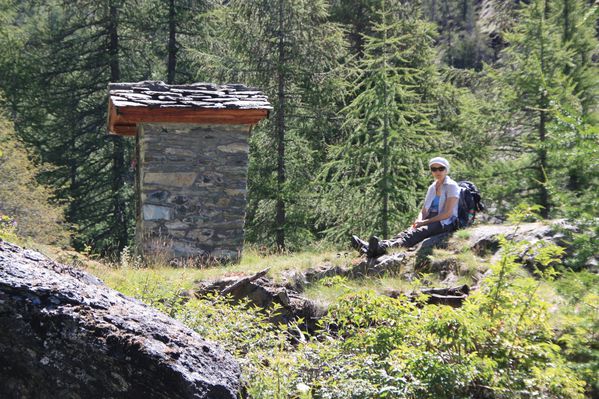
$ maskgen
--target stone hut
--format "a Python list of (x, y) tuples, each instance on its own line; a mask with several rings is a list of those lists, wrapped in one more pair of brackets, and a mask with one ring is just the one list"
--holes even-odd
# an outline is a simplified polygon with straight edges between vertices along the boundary
[(251, 127), (267, 116), (272, 108), (262, 92), (239, 84), (218, 85), (203, 83), (187, 85), (167, 85), (163, 82), (109, 83), (109, 104), (108, 129), (111, 134), (136, 137), (137, 176), (136, 180), (137, 214), (136, 242), (140, 253), (167, 258), (211, 258), (236, 261), (239, 257), (243, 247), (249, 141)]

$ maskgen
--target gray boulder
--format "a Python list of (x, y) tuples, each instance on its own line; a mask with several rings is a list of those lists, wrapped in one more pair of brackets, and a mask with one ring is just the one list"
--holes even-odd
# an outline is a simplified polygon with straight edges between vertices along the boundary
[(578, 232), (578, 228), (564, 220), (559, 219), (546, 223), (539, 222), (533, 223), (524, 223), (519, 226), (507, 225), (483, 225), (468, 229), (471, 232), (469, 240), (472, 249), (477, 255), (482, 256), (496, 253), (499, 248), (499, 236), (504, 235), (509, 239), (517, 241), (529, 241), (531, 244), (541, 240), (561, 246), (568, 250), (570, 245), (567, 236), (564, 232), (574, 233)]
[(236, 398), (240, 388), (240, 369), (234, 359), (215, 344), (205, 341), (190, 329), (152, 308), (107, 287), (98, 279), (82, 271), (53, 262), (39, 253), (0, 241), (0, 398)]

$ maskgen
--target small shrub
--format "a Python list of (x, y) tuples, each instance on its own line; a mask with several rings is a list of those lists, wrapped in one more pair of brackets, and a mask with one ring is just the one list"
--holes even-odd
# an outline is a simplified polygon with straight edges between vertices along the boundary
[(599, 397), (599, 310), (597, 306), (599, 302), (599, 275), (585, 271), (577, 272), (568, 271), (555, 283), (558, 293), (567, 301), (560, 305), (561, 324), (557, 326), (558, 332), (557, 341), (563, 348), (564, 354), (571, 368), (583, 379), (587, 382), (586, 391), (588, 397)]
[(5, 215), (0, 215), (0, 238), (6, 241), (15, 242), (19, 241), (18, 236), (17, 238), (16, 232), (17, 222), (9, 216)]
[(463, 229), (456, 231), (454, 234), (455, 237), (461, 240), (466, 240), (470, 239), (471, 235), (471, 231), (470, 231), (466, 229)]
[(0, 212), (8, 215), (19, 223), (15, 227), (15, 231), (18, 236), (24, 238), (30, 238), (37, 243), (43, 244), (66, 245), (69, 239), (68, 230), (64, 221), (63, 206), (52, 202), (53, 194), (50, 189), (39, 184), (36, 179), (42, 168), (31, 161), (27, 150), (21, 142), (16, 138), (12, 124), (0, 113), (0, 182)]
[(139, 268), (143, 266), (142, 259), (140, 255), (134, 255), (129, 247), (125, 246), (121, 252), (119, 257), (119, 261), (118, 266), (122, 268)]
[(334, 276), (322, 278), (320, 282), (322, 285), (327, 287), (338, 286), (346, 284), (348, 280), (346, 277), (345, 277), (337, 275)]
[[(302, 333), (296, 324), (275, 325), (270, 320), (280, 308), (258, 309), (247, 301), (233, 303), (231, 298), (215, 295), (199, 299), (183, 297), (176, 281), (170, 285), (152, 276), (132, 290), (137, 297), (179, 319), (207, 339), (216, 341), (237, 358), (241, 365), (245, 394), (251, 398), (324, 398), (329, 399), (362, 398), (407, 398), (416, 399), (485, 398), (501, 399), (516, 398), (579, 399), (583, 397), (585, 382), (596, 376), (596, 351), (582, 363), (578, 356), (588, 356), (587, 346), (595, 349), (597, 319), (584, 313), (584, 323), (568, 323), (560, 337), (556, 337), (550, 318), (550, 305), (539, 296), (539, 287), (555, 277), (554, 267), (560, 263), (561, 252), (552, 245), (536, 245), (532, 254), (535, 277), (522, 273), (521, 254), (529, 243), (517, 243), (503, 237), (500, 241), (502, 248), (500, 261), (491, 266), (493, 272), (481, 282), (480, 289), (472, 294), (462, 307), (428, 306), (403, 296), (392, 298), (378, 295), (373, 291), (354, 287), (334, 302), (312, 337)], [(571, 282), (572, 289), (565, 284), (559, 286), (568, 292), (576, 292), (581, 283), (588, 290), (590, 282)], [(347, 283), (341, 278), (330, 278), (331, 288)], [(579, 296), (591, 304), (596, 301), (596, 294)], [(575, 370), (575, 360), (583, 368)], [(414, 283), (421, 287), (423, 280)]]

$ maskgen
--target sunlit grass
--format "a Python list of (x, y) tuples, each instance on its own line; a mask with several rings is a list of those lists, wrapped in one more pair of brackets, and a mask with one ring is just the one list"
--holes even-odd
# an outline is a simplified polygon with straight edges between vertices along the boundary
[(347, 264), (351, 259), (347, 256), (333, 251), (323, 252), (308, 251), (299, 253), (277, 254), (262, 254), (254, 249), (250, 248), (244, 252), (240, 262), (236, 264), (214, 265), (206, 267), (174, 267), (164, 263), (150, 263), (150, 267), (134, 267), (121, 264), (108, 264), (96, 262), (84, 262), (86, 269), (104, 281), (110, 286), (126, 294), (130, 294), (131, 288), (144, 285), (147, 280), (161, 281), (163, 285), (174, 289), (187, 290), (193, 288), (195, 282), (202, 280), (212, 280), (229, 276), (237, 276), (241, 277), (252, 275), (269, 267), (268, 276), (276, 282), (281, 282), (286, 275), (291, 275), (295, 272), (301, 272), (325, 264), (333, 266)]
[(327, 306), (334, 302), (342, 296), (364, 290), (373, 291), (381, 295), (389, 294), (392, 291), (400, 292), (406, 294), (412, 292), (416, 287), (414, 284), (408, 281), (402, 276), (385, 276), (381, 277), (376, 277), (352, 279), (346, 278), (325, 278), (309, 286), (303, 294), (304, 296), (320, 305)]
[[(175, 267), (159, 257), (143, 261), (125, 250), (117, 262), (101, 262), (89, 258), (84, 254), (71, 251), (56, 251), (50, 256), (62, 263), (70, 264), (87, 270), (101, 279), (109, 286), (127, 295), (142, 298), (147, 295), (154, 296), (156, 290), (167, 292), (180, 292), (193, 290), (199, 281), (208, 281), (226, 277), (240, 277), (249, 276), (268, 268), (268, 277), (277, 283), (283, 283), (289, 279), (312, 268), (328, 268), (338, 266), (350, 269), (357, 260), (355, 252), (341, 252), (325, 247), (315, 247), (307, 251), (295, 253), (268, 253), (253, 246), (246, 246), (239, 263), (205, 265), (200, 266), (184, 262)], [(345, 294), (365, 289), (384, 295), (392, 291), (406, 293), (424, 287), (440, 287), (445, 286), (440, 274), (425, 267), (406, 277), (404, 268), (400, 274), (391, 274), (380, 277), (353, 278), (336, 276), (325, 278), (308, 285), (302, 295), (326, 307)], [(472, 285), (477, 274), (485, 271), (488, 267), (487, 260), (478, 257), (470, 251), (461, 250), (467, 243), (468, 234), (459, 232), (450, 241), (447, 249), (434, 248), (428, 258), (430, 262), (449, 261), (456, 270), (452, 270), (458, 278), (456, 285), (467, 284)], [(416, 278), (415, 282), (408, 281)]]

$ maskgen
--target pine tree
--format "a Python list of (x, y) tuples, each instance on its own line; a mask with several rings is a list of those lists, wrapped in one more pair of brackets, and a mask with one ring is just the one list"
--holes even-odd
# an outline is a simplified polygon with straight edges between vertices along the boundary
[[(581, 107), (580, 111), (572, 110), (566, 110), (564, 116), (567, 120), (573, 114), (580, 114), (573, 119), (581, 119), (582, 126), (586, 124), (592, 125), (599, 121), (599, 69), (593, 57), (599, 45), (595, 27), (599, 10), (599, 4), (588, 5), (582, 0), (557, 0), (553, 6), (557, 15), (555, 19), (561, 33), (561, 44), (569, 50), (572, 56), (569, 62), (564, 67), (564, 72), (572, 81), (574, 94), (580, 99)], [(571, 160), (567, 166), (567, 178), (566, 187), (571, 191), (576, 193), (586, 189), (593, 178), (582, 157), (563, 156)], [(566, 152), (570, 151), (572, 144), (562, 148), (567, 148)], [(584, 142), (578, 141), (579, 145), (586, 146)], [(580, 123), (575, 123), (576, 128), (580, 128)]]
[(406, 221), (409, 213), (416, 209), (416, 191), (421, 191), (423, 166), (421, 160), (443, 141), (443, 135), (435, 130), (429, 119), (434, 105), (426, 102), (430, 97), (430, 81), (436, 74), (433, 59), (433, 27), (418, 18), (417, 10), (408, 6), (400, 5), (401, 9), (386, 9), (384, 0), (378, 18), (381, 22), (373, 24), (372, 35), (364, 35), (364, 55), (357, 63), (354, 74), (355, 97), (343, 111), (345, 119), (344, 127), (348, 133), (346, 141), (331, 148), (331, 159), (324, 171), (323, 178), (326, 182), (325, 203), (322, 207), (323, 219), (330, 221), (328, 235), (337, 241), (343, 240), (352, 231), (362, 234), (379, 232), (385, 237), (402, 222)]
[(492, 43), (486, 34), (482, 32), (479, 22), (479, 18), (483, 5), (480, 3), (489, 3), (472, 0), (423, 0), (422, 5), (423, 13), (429, 21), (434, 22), (437, 26), (439, 34), (437, 41), (437, 46), (444, 61), (450, 66), (458, 68), (472, 68), (480, 70), (483, 62), (492, 62)]
[(599, 5), (595, 3), (589, 6), (584, 0), (555, 0), (553, 7), (557, 15), (556, 22), (560, 27), (562, 44), (569, 49), (572, 55), (570, 62), (565, 66), (564, 71), (572, 80), (574, 85), (574, 92), (581, 101), (583, 113), (593, 120), (599, 119), (597, 104), (599, 100), (599, 82), (597, 62), (593, 60), (593, 56), (596, 52), (599, 45), (596, 27), (599, 10)]
[(579, 102), (573, 92), (572, 80), (564, 72), (572, 57), (572, 51), (563, 45), (555, 14), (550, 0), (535, 0), (522, 9), (519, 22), (512, 34), (507, 35), (510, 44), (503, 54), (501, 77), (500, 81), (506, 96), (508, 109), (511, 119), (501, 148), (509, 158), (516, 155), (514, 163), (518, 167), (513, 171), (512, 178), (520, 183), (520, 195), (543, 207), (541, 213), (543, 217), (549, 217), (553, 205), (550, 190), (552, 170), (558, 165), (551, 165), (548, 158), (548, 150), (557, 133), (552, 131), (555, 115), (562, 108), (577, 107)]
[(5, 95), (0, 100), (5, 103), (14, 124), (19, 122), (18, 112), (19, 104), (30, 96), (29, 90), (31, 78), (39, 68), (30, 60), (28, 42), (33, 23), (30, 16), (35, 0), (22, 1), (12, 0), (0, 0), (0, 88)]
[(40, 178), (55, 187), (58, 199), (68, 202), (66, 216), (68, 221), (77, 227), (74, 245), (81, 249), (85, 243), (102, 252), (116, 252), (122, 250), (130, 241), (132, 222), (132, 188), (124, 182), (129, 173), (127, 160), (130, 156), (132, 143), (121, 138), (106, 136), (106, 92), (108, 82), (123, 80), (123, 43), (122, 4), (115, 0), (93, 1), (80, 0), (75, 2), (49, 2), (40, 6), (32, 16), (36, 21), (36, 31), (31, 32), (30, 41), (31, 63), (38, 66), (27, 87), (33, 96), (19, 105), (21, 123), (17, 125), (19, 135), (37, 150), (43, 162), (54, 166)]
[(479, 8), (477, 22), (477, 26), (483, 36), (488, 38), (488, 45), (492, 53), (489, 62), (494, 63), (498, 61), (500, 52), (508, 45), (505, 37), (506, 33), (512, 31), (514, 26), (517, 21), (518, 10), (520, 1), (518, 0), (507, 1), (503, 0), (481, 0)]
[(221, 64), (227, 78), (257, 86), (265, 91), (274, 107), (270, 120), (262, 123), (252, 134), (250, 156), (248, 211), (246, 230), (248, 239), (265, 243), (273, 242), (280, 250), (303, 243), (313, 227), (308, 219), (310, 214), (309, 187), (318, 166), (318, 153), (315, 148), (323, 145), (322, 129), (335, 124), (328, 121), (335, 106), (335, 76), (340, 58), (345, 51), (341, 28), (328, 20), (328, 6), (324, 0), (291, 0), (243, 1), (231, 1), (223, 26), (229, 26), (227, 37), (235, 54)]
[(146, 38), (146, 55), (151, 61), (148, 66), (153, 78), (164, 81), (169, 84), (191, 83), (196, 79), (197, 72), (193, 66), (193, 53), (201, 48), (206, 35), (206, 27), (203, 20), (204, 16), (212, 8), (212, 4), (207, 0), (147, 0), (132, 4), (131, 9), (132, 18), (130, 19), (134, 29)]
[[(371, 35), (374, 22), (380, 22), (377, 18), (381, 17), (377, 12), (381, 6), (382, 0), (331, 0), (331, 16), (332, 20), (345, 25), (352, 54), (361, 57), (364, 51), (365, 35)], [(389, 5), (392, 1), (397, 4), (401, 0), (385, 0)]]

